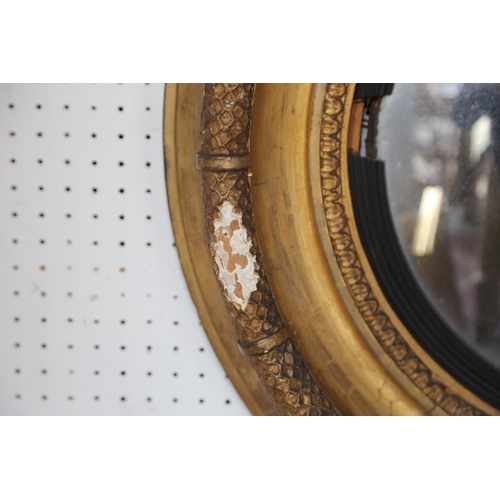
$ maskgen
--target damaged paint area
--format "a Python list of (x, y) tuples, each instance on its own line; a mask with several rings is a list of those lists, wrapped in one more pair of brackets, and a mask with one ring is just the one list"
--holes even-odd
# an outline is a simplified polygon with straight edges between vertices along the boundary
[(219, 272), (219, 279), (227, 293), (231, 302), (238, 304), (244, 310), (253, 291), (257, 289), (258, 276), (255, 270), (257, 261), (250, 251), (251, 243), (246, 230), (242, 223), (242, 217), (240, 213), (235, 212), (233, 205), (226, 200), (220, 209), (220, 218), (214, 220), (214, 232), (215, 240), (212, 245)]

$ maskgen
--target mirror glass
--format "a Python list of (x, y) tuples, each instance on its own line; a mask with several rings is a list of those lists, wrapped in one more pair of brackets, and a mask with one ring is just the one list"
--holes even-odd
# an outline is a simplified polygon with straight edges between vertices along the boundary
[(395, 84), (392, 94), (381, 99), (376, 117), (373, 144), (377, 158), (384, 161), (390, 207), (398, 237), (408, 262), (421, 287), (441, 316), (466, 343), (486, 360), (495, 365), (500, 364), (500, 84)]

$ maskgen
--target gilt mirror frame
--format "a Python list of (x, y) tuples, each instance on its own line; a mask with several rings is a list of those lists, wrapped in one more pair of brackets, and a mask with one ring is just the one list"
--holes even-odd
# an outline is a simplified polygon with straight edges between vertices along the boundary
[[(165, 98), (164, 137), (168, 198), (177, 248), (189, 289), (207, 334), (226, 372), (251, 412), (256, 415), (292, 414), (389, 415), (468, 415), (499, 414), (499, 410), (460, 383), (418, 343), (395, 312), (383, 292), (364, 249), (355, 215), (350, 182), (349, 154), (356, 153), (363, 108), (361, 100), (355, 97), (356, 84), (253, 84), (240, 88), (233, 84), (167, 84)], [(220, 214), (214, 202), (210, 206), (210, 184), (217, 175), (230, 176), (243, 171), (251, 200), (249, 229), (257, 257), (256, 265), (272, 297), (272, 310), (278, 311), (280, 324), (264, 340), (242, 341), (242, 326), (234, 319), (243, 306), (228, 303), (231, 299), (214, 274), (215, 247), (209, 241), (213, 234), (211, 213)], [(222, 85), (220, 95), (242, 98), (248, 108), (248, 122), (242, 125), (249, 135), (249, 149), (210, 156), (209, 149), (203, 150), (203, 134), (212, 115), (210, 93), (220, 89), (209, 85)], [(229, 111), (234, 101), (227, 100)]]

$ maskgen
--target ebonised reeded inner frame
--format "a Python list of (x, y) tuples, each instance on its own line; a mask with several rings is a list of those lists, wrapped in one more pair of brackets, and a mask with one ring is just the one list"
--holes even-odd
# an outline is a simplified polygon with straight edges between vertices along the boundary
[(384, 162), (356, 155), (349, 155), (348, 163), (350, 187), (354, 213), (362, 245), (380, 287), (394, 311), (411, 334), (427, 353), (458, 381), (485, 401), (496, 408), (500, 408), (500, 371), (472, 351), (453, 329), (445, 322), (429, 300), (415, 278), (399, 242), (390, 210), (387, 192)]

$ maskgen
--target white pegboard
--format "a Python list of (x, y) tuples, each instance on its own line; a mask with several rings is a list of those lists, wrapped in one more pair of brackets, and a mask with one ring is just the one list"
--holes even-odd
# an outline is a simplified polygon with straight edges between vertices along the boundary
[(162, 137), (164, 86), (160, 84), (1, 84), (0, 89), (0, 138), (1, 190), (0, 204), (1, 292), (0, 339), (0, 413), (4, 415), (146, 415), (245, 415), (249, 413), (222, 369), (201, 326), (182, 273), (174, 244), (166, 197)]

